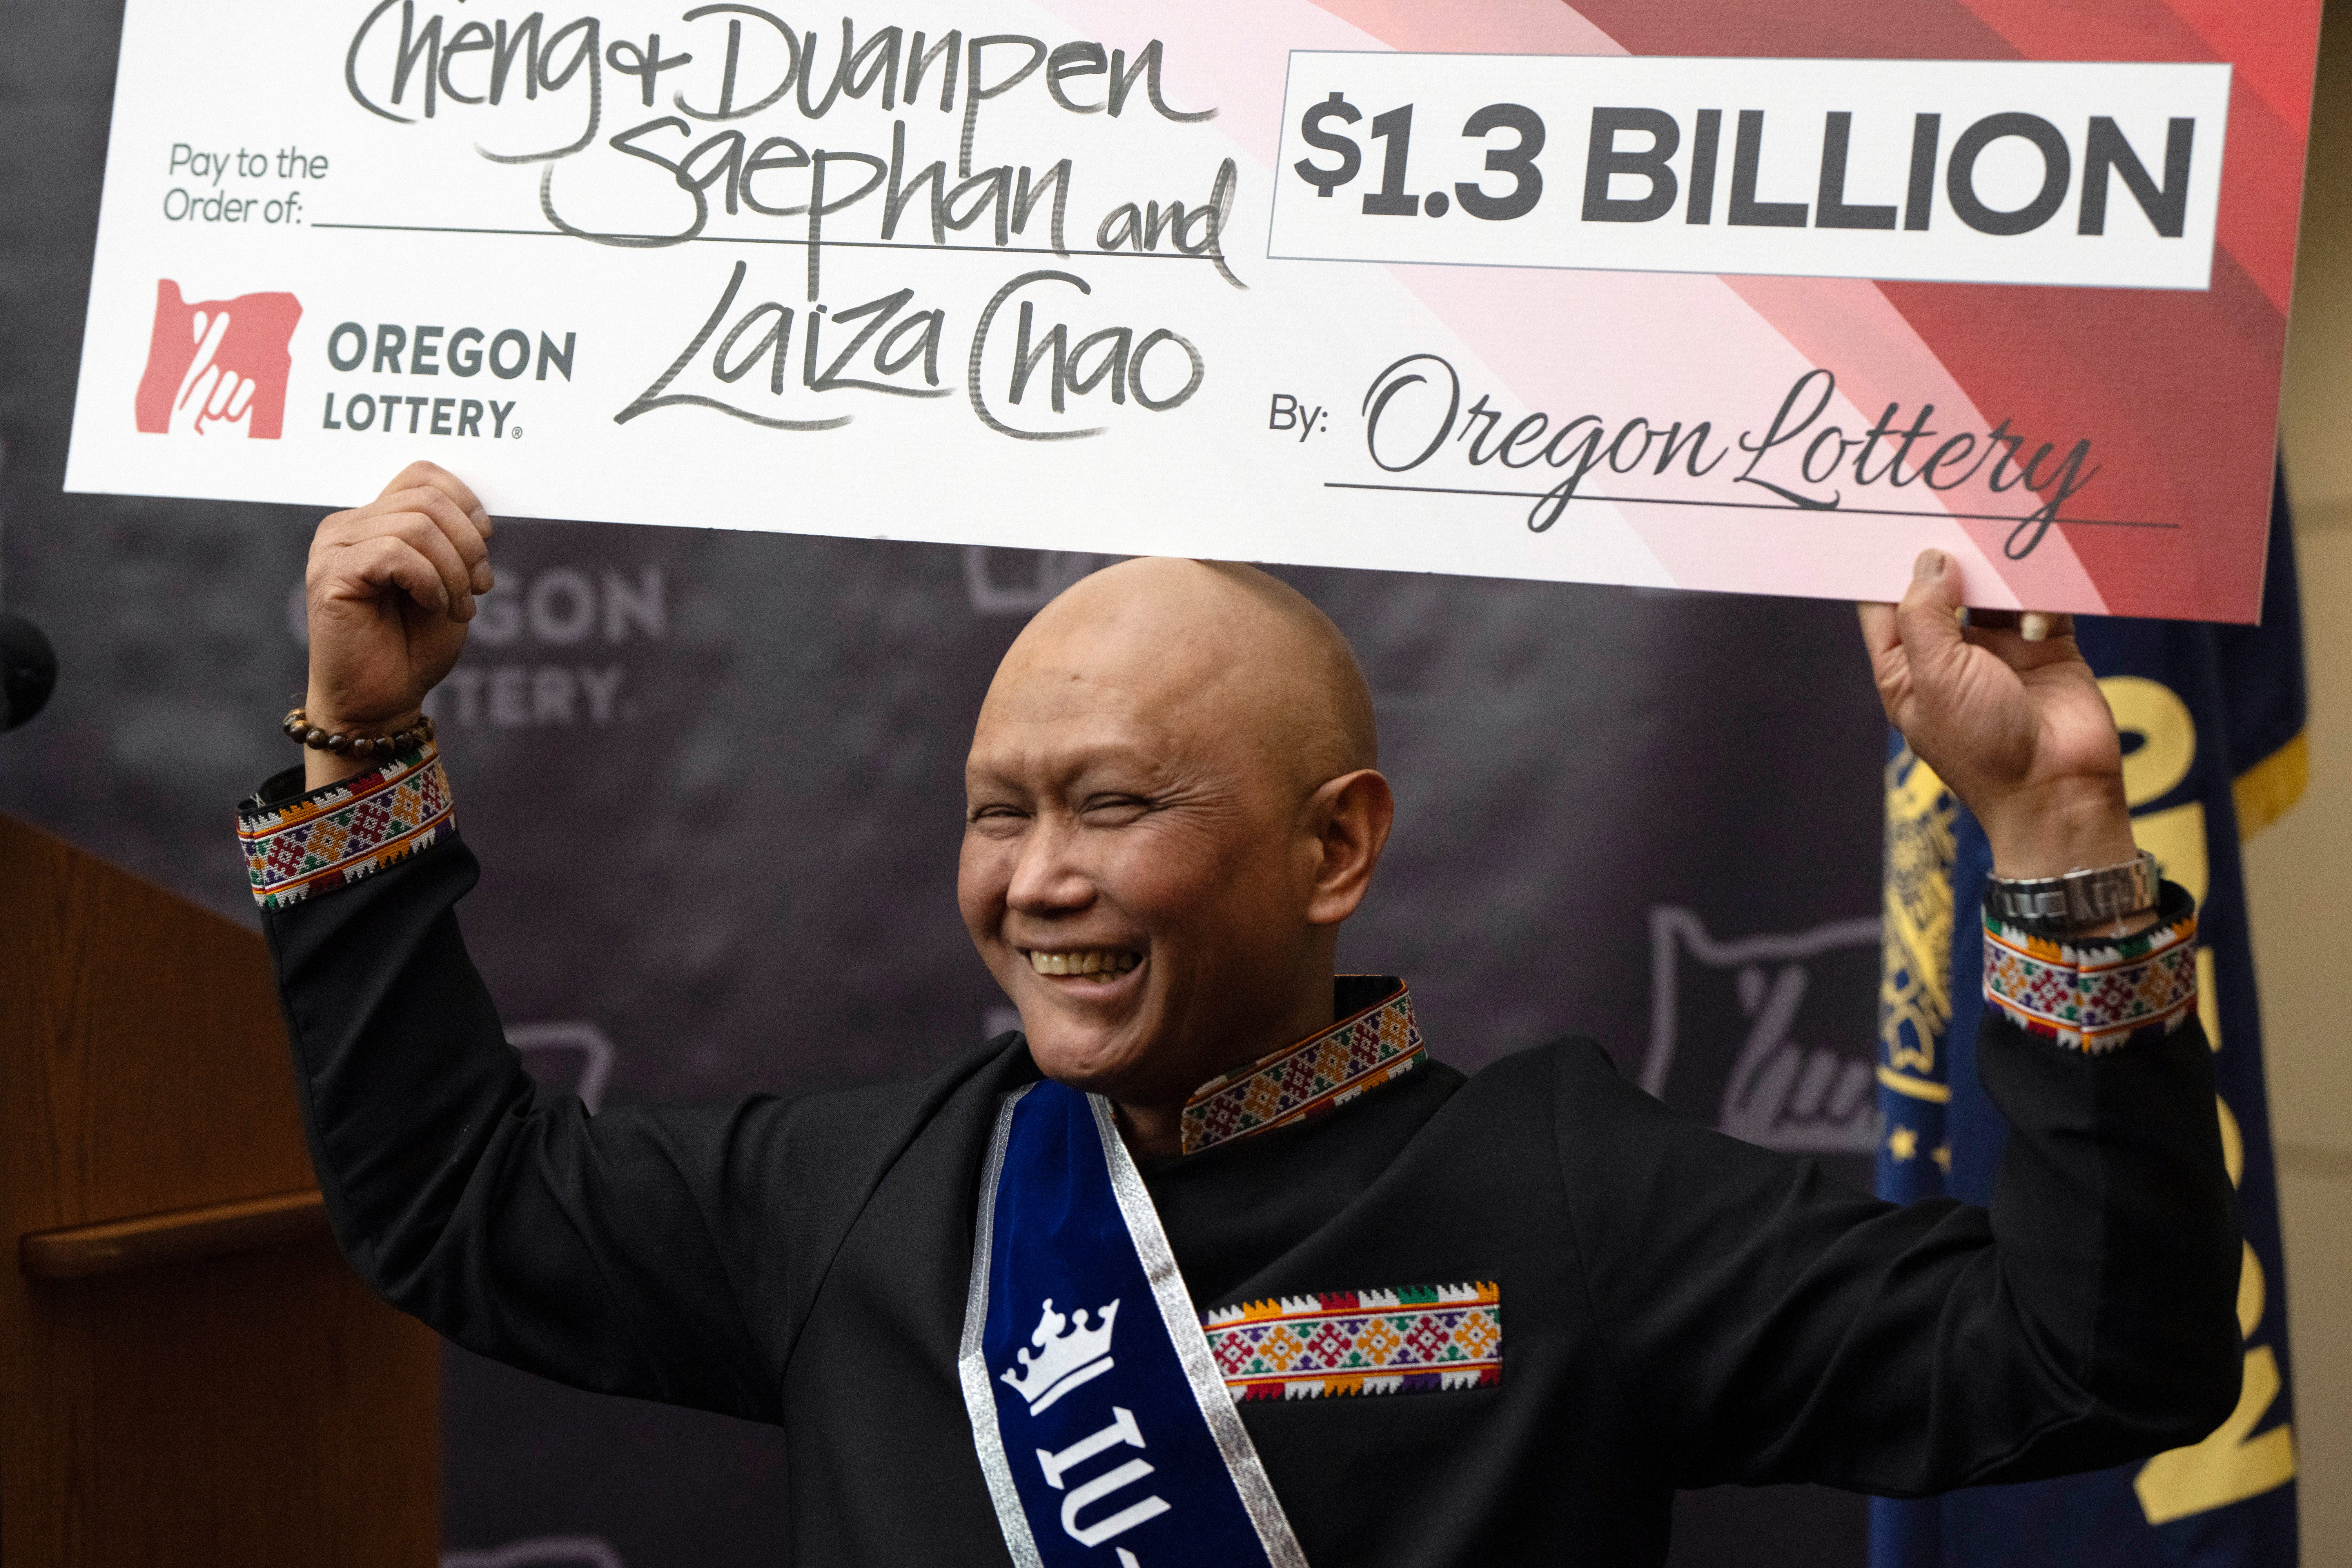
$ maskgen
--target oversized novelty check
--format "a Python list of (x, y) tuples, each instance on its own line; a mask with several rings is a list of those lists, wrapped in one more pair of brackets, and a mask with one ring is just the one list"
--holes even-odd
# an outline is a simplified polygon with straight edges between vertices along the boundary
[(2244, 620), (2256, 617), (2318, 3), (1843, 0), (1725, 8), (1712, 0), (1186, 1), (890, 0), (857, 10), (622, 0), (536, 8), (514, 0), (129, 0), (68, 479), (71, 489), (349, 505), (413, 457), (433, 458), (510, 514), (1841, 596), (1885, 596), (1927, 544), (1956, 552), (1978, 604)]

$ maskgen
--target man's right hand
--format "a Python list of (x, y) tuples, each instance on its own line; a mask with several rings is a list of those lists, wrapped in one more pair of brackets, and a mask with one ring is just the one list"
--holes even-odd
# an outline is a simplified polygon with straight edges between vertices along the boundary
[[(408, 466), (370, 504), (325, 517), (313, 538), (305, 578), (310, 663), (306, 710), (313, 726), (356, 735), (385, 735), (415, 721), (426, 694), (448, 673), (461, 653), (478, 595), (494, 585), (488, 544), (495, 525), (468, 487), (435, 463), (420, 461)], [(312, 749), (307, 752), (306, 784), (313, 789), (367, 770), (369, 762)]]

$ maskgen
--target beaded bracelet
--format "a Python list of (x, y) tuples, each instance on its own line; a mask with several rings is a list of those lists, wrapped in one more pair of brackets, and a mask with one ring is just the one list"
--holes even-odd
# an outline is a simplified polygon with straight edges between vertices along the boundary
[(303, 707), (291, 709), (281, 722), (281, 729), (291, 739), (310, 748), (362, 759), (377, 757), (389, 758), (400, 752), (417, 749), (435, 737), (436, 731), (433, 718), (423, 715), (415, 724), (386, 736), (370, 737), (331, 732), (310, 723)]

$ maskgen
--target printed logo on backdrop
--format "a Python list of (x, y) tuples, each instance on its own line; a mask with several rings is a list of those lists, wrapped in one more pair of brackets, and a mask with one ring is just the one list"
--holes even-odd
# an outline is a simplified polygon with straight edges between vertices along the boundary
[(1075, 583), (1124, 557), (1086, 552), (966, 546), (963, 552), (964, 579), (972, 613), (986, 616), (1034, 614)]
[(135, 399), (135, 427), (145, 433), (279, 439), (291, 358), (289, 345), (302, 308), (293, 293), (250, 293), (232, 299), (186, 302), (175, 279), (159, 279), (149, 354)]
[(1879, 1117), (1872, 1082), (1877, 1042), (1864, 1026), (1874, 1017), (1881, 968), (1880, 923), (1875, 918), (1830, 923), (1796, 932), (1721, 941), (1710, 935), (1697, 913), (1661, 905), (1651, 910), (1654, 1028), (1641, 1081), (1645, 1091), (1693, 1113), (1712, 1103), (1718, 1130), (1762, 1147), (1809, 1153), (1870, 1153), (1875, 1147)]
[(518, 1541), (498, 1548), (446, 1552), (440, 1557), (440, 1568), (626, 1568), (623, 1558), (614, 1548), (599, 1537), (583, 1535), (532, 1538)]
[[(498, 587), (479, 597), (465, 655), (450, 675), (426, 700), (425, 710), (439, 724), (470, 728), (600, 727), (633, 721), (642, 710), (630, 687), (631, 663), (667, 639), (667, 574), (658, 563), (625, 569), (562, 563), (526, 572), (501, 566)], [(297, 583), (287, 602), (289, 627), (298, 642), (308, 643), (304, 588)]]
[(583, 1019), (530, 1024), (508, 1027), (507, 1040), (521, 1056), (527, 1069), (542, 1089), (552, 1094), (575, 1094), (591, 1115), (601, 1111), (603, 1096), (616, 1056), (613, 1043), (598, 1026)]

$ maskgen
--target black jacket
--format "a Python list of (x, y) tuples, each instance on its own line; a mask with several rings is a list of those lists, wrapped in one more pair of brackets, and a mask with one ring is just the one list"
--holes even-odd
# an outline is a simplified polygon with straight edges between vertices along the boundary
[[(1472, 1078), (1433, 1064), (1316, 1120), (1143, 1167), (1197, 1307), (1310, 1292), (1489, 1280), (1501, 1286), (1504, 1372), (1498, 1387), (1243, 1405), (1244, 1418), (1310, 1561), (1329, 1567), (1661, 1563), (1675, 1487), (1807, 1480), (1895, 1496), (2101, 1467), (2197, 1439), (2231, 1410), (2237, 1387), (2238, 1218), (2218, 1135), (2209, 1049), (2196, 1027), (2096, 1058), (2067, 1053), (1987, 1015), (1980, 1070), (2012, 1130), (1990, 1211), (1944, 1200), (1897, 1207), (1836, 1184), (1817, 1168), (1690, 1125), (1618, 1077), (1597, 1046), (1570, 1038), (1503, 1059)], [(475, 1352), (580, 1387), (693, 1405), (783, 1426), (789, 1435), (791, 1560), (801, 1564), (1004, 1564), (955, 1373), (979, 1171), (999, 1095), (1038, 1076), (1020, 1036), (1000, 1037), (922, 1082), (706, 1108), (629, 1107), (590, 1117), (574, 1098), (538, 1100), (462, 942), (454, 910), (478, 869), (455, 835), (371, 877), (264, 916), (298, 1060), (307, 1128), (334, 1229), (353, 1266), (388, 1300)]]

